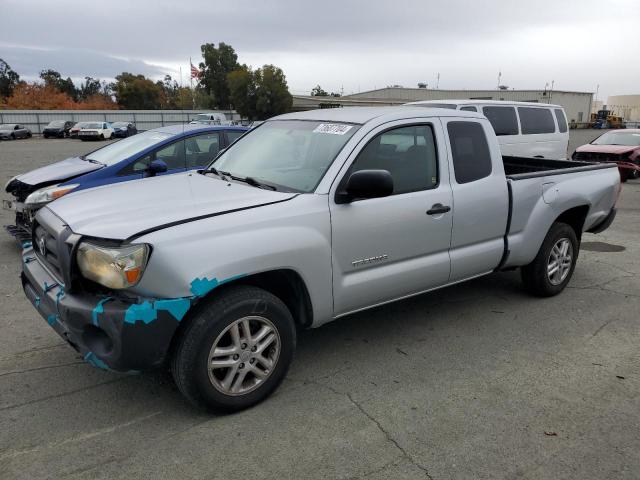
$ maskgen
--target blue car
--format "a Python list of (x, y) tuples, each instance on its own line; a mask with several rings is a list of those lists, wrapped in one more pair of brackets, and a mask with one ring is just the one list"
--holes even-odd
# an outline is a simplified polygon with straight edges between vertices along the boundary
[(16, 224), (6, 226), (7, 231), (21, 241), (30, 239), (32, 219), (38, 209), (50, 202), (68, 193), (104, 185), (139, 179), (149, 176), (172, 174), (205, 167), (217, 154), (244, 134), (249, 128), (232, 126), (190, 125), (174, 125), (147, 131), (110, 144), (80, 157), (74, 157), (13, 177), (4, 188), (13, 198), (3, 200), (3, 209), (15, 211)]

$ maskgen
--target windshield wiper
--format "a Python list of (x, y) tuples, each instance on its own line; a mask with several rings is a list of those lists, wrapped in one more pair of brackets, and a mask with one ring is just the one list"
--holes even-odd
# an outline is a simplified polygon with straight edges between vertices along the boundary
[(218, 176), (224, 180), (228, 180), (227, 179), (226, 177), (233, 178), (229, 172), (219, 170), (212, 166), (203, 171), (204, 174), (208, 173), (212, 173)]
[(88, 158), (84, 155), (79, 157), (81, 160), (96, 164), (102, 165), (106, 165), (105, 164), (96, 160)]
[(273, 185), (261, 182), (256, 179), (252, 177), (241, 177), (233, 175), (227, 172), (221, 172), (226, 174), (233, 180), (243, 182), (255, 187), (260, 188), (269, 189), (275, 191), (278, 189)]

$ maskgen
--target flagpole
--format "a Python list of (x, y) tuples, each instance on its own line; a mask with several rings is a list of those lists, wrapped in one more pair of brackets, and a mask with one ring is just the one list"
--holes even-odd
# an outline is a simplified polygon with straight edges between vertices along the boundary
[(191, 56), (190, 59), (190, 78), (191, 92), (190, 92), (192, 99), (192, 109), (195, 110), (195, 99), (193, 85), (193, 66)]

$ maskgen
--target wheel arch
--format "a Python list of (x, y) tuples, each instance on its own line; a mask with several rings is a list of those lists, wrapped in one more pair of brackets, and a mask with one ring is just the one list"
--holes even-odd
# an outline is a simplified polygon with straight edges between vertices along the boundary
[(580, 242), (583, 229), (589, 210), (589, 205), (580, 205), (569, 209), (560, 214), (554, 221), (553, 223), (564, 223), (570, 226), (574, 231), (579, 242)]
[(232, 286), (241, 285), (250, 285), (265, 290), (279, 298), (289, 309), (297, 326), (305, 329), (313, 324), (313, 309), (310, 295), (307, 287), (301, 275), (293, 269), (283, 268), (273, 270), (264, 271), (238, 277), (217, 287), (209, 292), (198, 301), (198, 305)]

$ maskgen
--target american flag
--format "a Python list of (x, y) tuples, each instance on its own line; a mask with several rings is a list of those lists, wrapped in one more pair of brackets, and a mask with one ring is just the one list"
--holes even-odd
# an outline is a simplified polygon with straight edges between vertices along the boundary
[(201, 75), (201, 74), (200, 70), (191, 63), (190, 62), (191, 72), (191, 78), (199, 79)]

